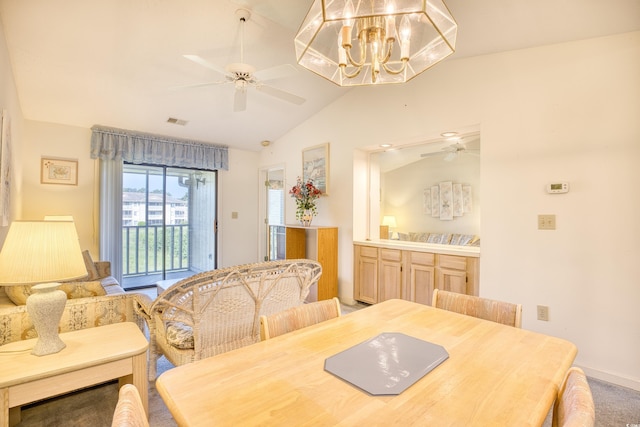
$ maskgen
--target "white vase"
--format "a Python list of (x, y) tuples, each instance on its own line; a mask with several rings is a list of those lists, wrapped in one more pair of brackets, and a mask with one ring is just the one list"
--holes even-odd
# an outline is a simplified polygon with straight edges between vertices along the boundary
[(66, 293), (58, 289), (59, 283), (46, 283), (32, 286), (32, 293), (27, 299), (26, 304), (28, 313), (33, 323), (38, 336), (35, 346), (31, 354), (39, 356), (56, 353), (66, 347), (65, 343), (61, 340), (58, 334), (58, 328), (65, 306), (67, 299)]
[(309, 227), (311, 224), (313, 217), (311, 210), (305, 210), (304, 214), (302, 216), (301, 221), (300, 219), (301, 224), (305, 227)]

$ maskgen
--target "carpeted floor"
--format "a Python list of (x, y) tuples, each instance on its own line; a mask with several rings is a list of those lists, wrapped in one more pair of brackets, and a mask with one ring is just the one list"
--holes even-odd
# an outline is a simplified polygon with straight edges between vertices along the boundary
[[(117, 402), (117, 382), (112, 382), (23, 407), (22, 412), (22, 422), (17, 425), (20, 427), (111, 427), (112, 415)], [(596, 410), (596, 426), (609, 427), (620, 427), (640, 425), (640, 392), (589, 378), (589, 382), (594, 398)], [(176, 424), (155, 388), (153, 383), (149, 383), (149, 391), (150, 427), (174, 427)], [(158, 374), (174, 367), (163, 356), (158, 363)], [(343, 314), (362, 308), (365, 305), (353, 307), (343, 306)], [(549, 415), (543, 426), (550, 427), (552, 422)]]

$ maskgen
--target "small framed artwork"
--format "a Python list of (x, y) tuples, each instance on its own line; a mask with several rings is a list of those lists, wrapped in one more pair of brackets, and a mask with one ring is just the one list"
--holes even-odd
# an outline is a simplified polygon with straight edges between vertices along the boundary
[(63, 159), (43, 157), (41, 160), (41, 184), (48, 184), (77, 185), (78, 183), (78, 161), (73, 159)]
[(321, 191), (323, 195), (328, 195), (329, 189), (329, 143), (325, 143), (302, 150), (303, 174), (303, 181), (306, 182), (310, 179), (316, 187)]

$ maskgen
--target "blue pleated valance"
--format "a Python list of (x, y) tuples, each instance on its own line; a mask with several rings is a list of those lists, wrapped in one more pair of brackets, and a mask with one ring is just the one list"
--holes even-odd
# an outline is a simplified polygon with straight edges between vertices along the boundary
[(201, 142), (106, 127), (96, 125), (92, 127), (91, 150), (91, 158), (98, 158), (106, 160), (114, 160), (118, 159), (135, 164), (151, 164), (207, 170), (228, 170), (228, 146), (207, 144)]

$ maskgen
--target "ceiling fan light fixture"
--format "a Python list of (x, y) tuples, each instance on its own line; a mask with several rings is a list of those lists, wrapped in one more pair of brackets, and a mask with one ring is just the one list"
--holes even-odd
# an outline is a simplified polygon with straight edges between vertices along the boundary
[(263, 82), (290, 76), (298, 70), (290, 64), (285, 64), (265, 69), (258, 70), (253, 66), (244, 62), (244, 28), (251, 15), (250, 11), (246, 9), (238, 9), (235, 14), (239, 21), (240, 29), (240, 62), (230, 63), (223, 68), (211, 63), (197, 55), (182, 55), (187, 59), (207, 68), (221, 75), (224, 79), (217, 81), (185, 86), (181, 87), (198, 87), (231, 83), (235, 87), (233, 112), (241, 112), (246, 110), (247, 98), (247, 90), (252, 87), (261, 92), (284, 101), (299, 105), (305, 102), (305, 99), (296, 95), (268, 85)]
[(443, 0), (369, 0), (355, 2), (351, 0), (314, 0), (294, 40), (297, 61), (300, 65), (340, 86), (351, 86), (407, 82), (454, 52), (457, 34), (457, 24)]

